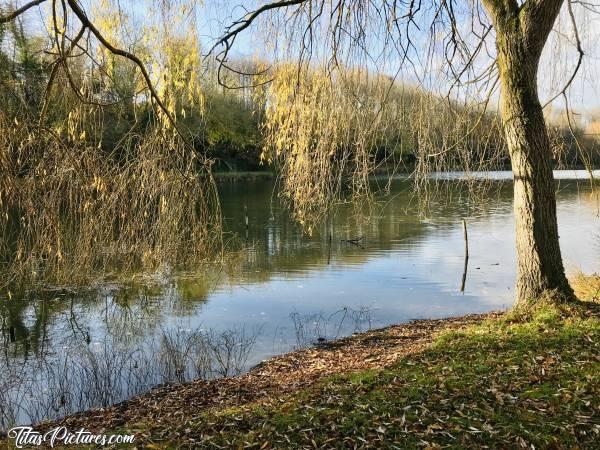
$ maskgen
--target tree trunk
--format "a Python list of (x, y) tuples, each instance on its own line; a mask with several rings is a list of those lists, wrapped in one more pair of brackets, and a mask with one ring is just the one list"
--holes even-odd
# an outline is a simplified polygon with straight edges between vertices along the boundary
[(537, 72), (542, 45), (533, 53), (522, 31), (522, 24), (518, 19), (497, 34), (498, 65), (501, 84), (501, 105), (503, 125), (511, 160), (514, 179), (514, 208), (516, 227), (517, 270), (516, 293), (517, 304), (535, 301), (546, 291), (552, 290), (567, 299), (573, 298), (573, 292), (565, 275), (559, 243), (554, 179), (552, 169), (552, 154), (550, 142), (537, 90)]

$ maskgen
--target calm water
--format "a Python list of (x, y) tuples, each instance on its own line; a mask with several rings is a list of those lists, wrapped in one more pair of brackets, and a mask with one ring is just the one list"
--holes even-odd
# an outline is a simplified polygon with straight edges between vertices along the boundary
[[(440, 192), (425, 211), (419, 210), (408, 183), (394, 182), (390, 196), (380, 197), (368, 210), (348, 204), (310, 236), (302, 232), (276, 200), (271, 182), (220, 185), (225, 224), (231, 234), (246, 239), (244, 204), (248, 211), (248, 243), (252, 246), (225, 270), (210, 269), (206, 275), (174, 279), (162, 272), (127, 286), (105, 285), (81, 294), (59, 291), (0, 303), (2, 337), (0, 369), (0, 429), (17, 422), (28, 423), (91, 407), (112, 404), (159, 383), (240, 373), (266, 357), (357, 331), (420, 318), (432, 318), (503, 309), (512, 305), (515, 263), (511, 181), (510, 174), (496, 173), (496, 189), (484, 198), (472, 199), (456, 190)], [(557, 185), (561, 246), (568, 273), (600, 271), (600, 201), (598, 193), (592, 194), (584, 173), (563, 172)], [(460, 291), (464, 265), (463, 217), (468, 223), (470, 256), (464, 292)]]

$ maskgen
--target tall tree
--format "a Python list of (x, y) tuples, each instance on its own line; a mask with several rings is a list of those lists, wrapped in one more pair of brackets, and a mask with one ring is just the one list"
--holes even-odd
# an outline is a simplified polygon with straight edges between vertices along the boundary
[(538, 298), (545, 290), (557, 290), (566, 297), (574, 296), (566, 278), (559, 243), (554, 180), (551, 163), (552, 153), (547, 128), (538, 94), (537, 80), (540, 58), (549, 34), (563, 4), (563, 0), (529, 0), (520, 7), (515, 0), (483, 0), (496, 32), (497, 63), (502, 88), (501, 103), (501, 112), (514, 175), (514, 207), (516, 226), (517, 272), (516, 294), (518, 302)]
[[(477, 70), (486, 59), (491, 60), (495, 70), (487, 70), (487, 81), (494, 85), (499, 78), (501, 115), (514, 176), (514, 207), (516, 222), (517, 273), (516, 290), (516, 303), (525, 303), (538, 299), (544, 292), (553, 291), (559, 298), (570, 299), (574, 295), (565, 275), (559, 242), (551, 144), (538, 93), (538, 70), (542, 53), (563, 4), (564, 0), (482, 0), (458, 4), (454, 0), (366, 1), (289, 0), (265, 4), (232, 23), (218, 40), (214, 48), (218, 58), (226, 64), (228, 55), (236, 39), (244, 30), (279, 23), (281, 33), (288, 37), (288, 45), (295, 40), (298, 44), (294, 52), (300, 63), (309, 59), (308, 55), (329, 53), (328, 68), (339, 66), (342, 59), (347, 63), (363, 60), (373, 64), (379, 61), (389, 62), (389, 53), (383, 59), (381, 49), (392, 48), (397, 64), (411, 64), (418, 69), (420, 63), (411, 61), (411, 57), (418, 59), (416, 48), (422, 40), (435, 41), (441, 33), (442, 41), (429, 46), (429, 51), (441, 53), (453, 86), (464, 86), (465, 76), (472, 82), (480, 81), (483, 73)], [(574, 70), (560, 94), (565, 94), (579, 68), (583, 54), (572, 5), (569, 0), (568, 11), (579, 56)], [(327, 44), (315, 51), (316, 39), (327, 40)], [(487, 43), (495, 38), (495, 52), (487, 50)], [(427, 34), (418, 34), (425, 22)], [(372, 55), (376, 51), (380, 58)], [(493, 71), (496, 78), (489, 76)]]
[[(389, 71), (391, 63), (412, 67), (415, 73), (424, 72), (423, 59), (416, 48), (428, 41), (427, 55), (440, 55), (455, 86), (463, 87), (483, 79), (494, 89), (499, 78), (501, 93), (501, 113), (515, 181), (514, 186), (518, 266), (516, 297), (518, 302), (527, 302), (537, 298), (546, 291), (555, 291), (563, 298), (571, 298), (573, 293), (566, 278), (560, 251), (552, 166), (552, 149), (538, 93), (537, 78), (541, 55), (562, 6), (566, 1), (579, 57), (572, 74), (559, 94), (565, 95), (581, 64), (582, 53), (573, 0), (473, 0), (460, 4), (453, 0), (281, 0), (257, 6), (252, 12), (245, 5), (243, 17), (233, 22), (216, 42), (212, 50), (225, 70), (231, 70), (227, 58), (239, 34), (260, 21), (260, 27), (275, 27), (268, 40), (277, 54), (284, 47), (295, 47), (291, 54), (298, 59), (298, 75), (309, 65), (313, 55), (326, 59), (324, 74), (332, 78), (345, 67), (361, 66), (368, 69), (380, 65)], [(63, 66), (66, 73), (74, 51), (88, 52), (81, 40), (94, 38), (97, 46), (116, 57), (125, 58), (135, 65), (147, 86), (147, 95), (164, 115), (166, 122), (177, 128), (173, 109), (153, 86), (150, 74), (138, 56), (111, 43), (101, 28), (91, 20), (81, 3), (76, 0), (48, 2), (55, 56), (46, 92), (50, 93), (56, 70)], [(355, 124), (365, 129), (359, 134), (347, 128), (342, 135), (348, 145), (375, 141), (367, 136), (379, 130), (374, 125), (385, 102), (386, 89), (378, 89), (380, 98), (368, 105), (362, 97), (357, 97), (356, 110), (372, 108), (376, 113), (361, 115)], [(33, 0), (18, 8), (0, 8), (0, 25), (14, 20), (46, 0)], [(316, 140), (313, 126), (296, 127), (297, 136), (310, 147)], [(324, 89), (313, 89), (311, 95), (322, 98)], [(579, 6), (591, 14), (595, 10), (586, 3)], [(290, 101), (306, 101), (306, 95), (296, 95)], [(495, 52), (488, 49), (489, 39), (495, 39)], [(300, 159), (298, 152), (288, 152), (286, 157)], [(266, 72), (261, 70), (257, 75), (263, 84)], [(327, 170), (320, 170), (315, 176), (328, 177)], [(279, 35), (286, 35), (285, 46), (278, 42)], [(360, 164), (368, 164), (368, 157), (362, 153)], [(492, 66), (485, 65), (485, 59), (493, 61)], [(45, 110), (43, 106), (40, 121), (42, 125)], [(360, 87), (361, 83), (351, 82), (350, 85)], [(360, 182), (365, 186), (364, 172)], [(326, 148), (325, 158), (331, 158)]]

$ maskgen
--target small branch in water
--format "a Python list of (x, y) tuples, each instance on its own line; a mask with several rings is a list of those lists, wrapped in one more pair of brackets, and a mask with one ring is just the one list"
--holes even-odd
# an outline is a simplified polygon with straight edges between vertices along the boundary
[(361, 248), (364, 249), (364, 246), (360, 242), (364, 240), (364, 236), (359, 237), (354, 239), (341, 239), (341, 242), (343, 242), (351, 244)]
[(462, 218), (464, 243), (465, 247), (464, 265), (461, 283), (460, 291), (464, 293), (468, 264), (469, 255), (468, 242), (468, 237), (466, 220)]
[(249, 222), (247, 205), (245, 203), (244, 205), (245, 223), (245, 235), (246, 241), (248, 241), (249, 235)]
[(469, 256), (468, 241), (468, 237), (466, 220), (464, 219), (462, 219), (463, 229), (463, 233), (465, 248), (465, 257), (467, 260)]

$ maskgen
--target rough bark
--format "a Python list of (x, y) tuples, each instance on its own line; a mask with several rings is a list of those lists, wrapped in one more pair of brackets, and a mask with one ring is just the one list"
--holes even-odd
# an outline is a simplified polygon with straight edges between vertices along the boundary
[(546, 291), (552, 291), (566, 299), (573, 298), (573, 292), (565, 275), (560, 249), (556, 210), (555, 186), (552, 170), (552, 155), (551, 146), (537, 90), (537, 75), (540, 56), (549, 33), (562, 4), (562, 0), (540, 0), (536, 2), (529, 1), (519, 8), (515, 1), (485, 0), (485, 5), (492, 18), (496, 30), (497, 62), (501, 84), (501, 107), (504, 130), (510, 154), (514, 179), (514, 207), (516, 227), (517, 269), (516, 294), (517, 304), (535, 301)]

